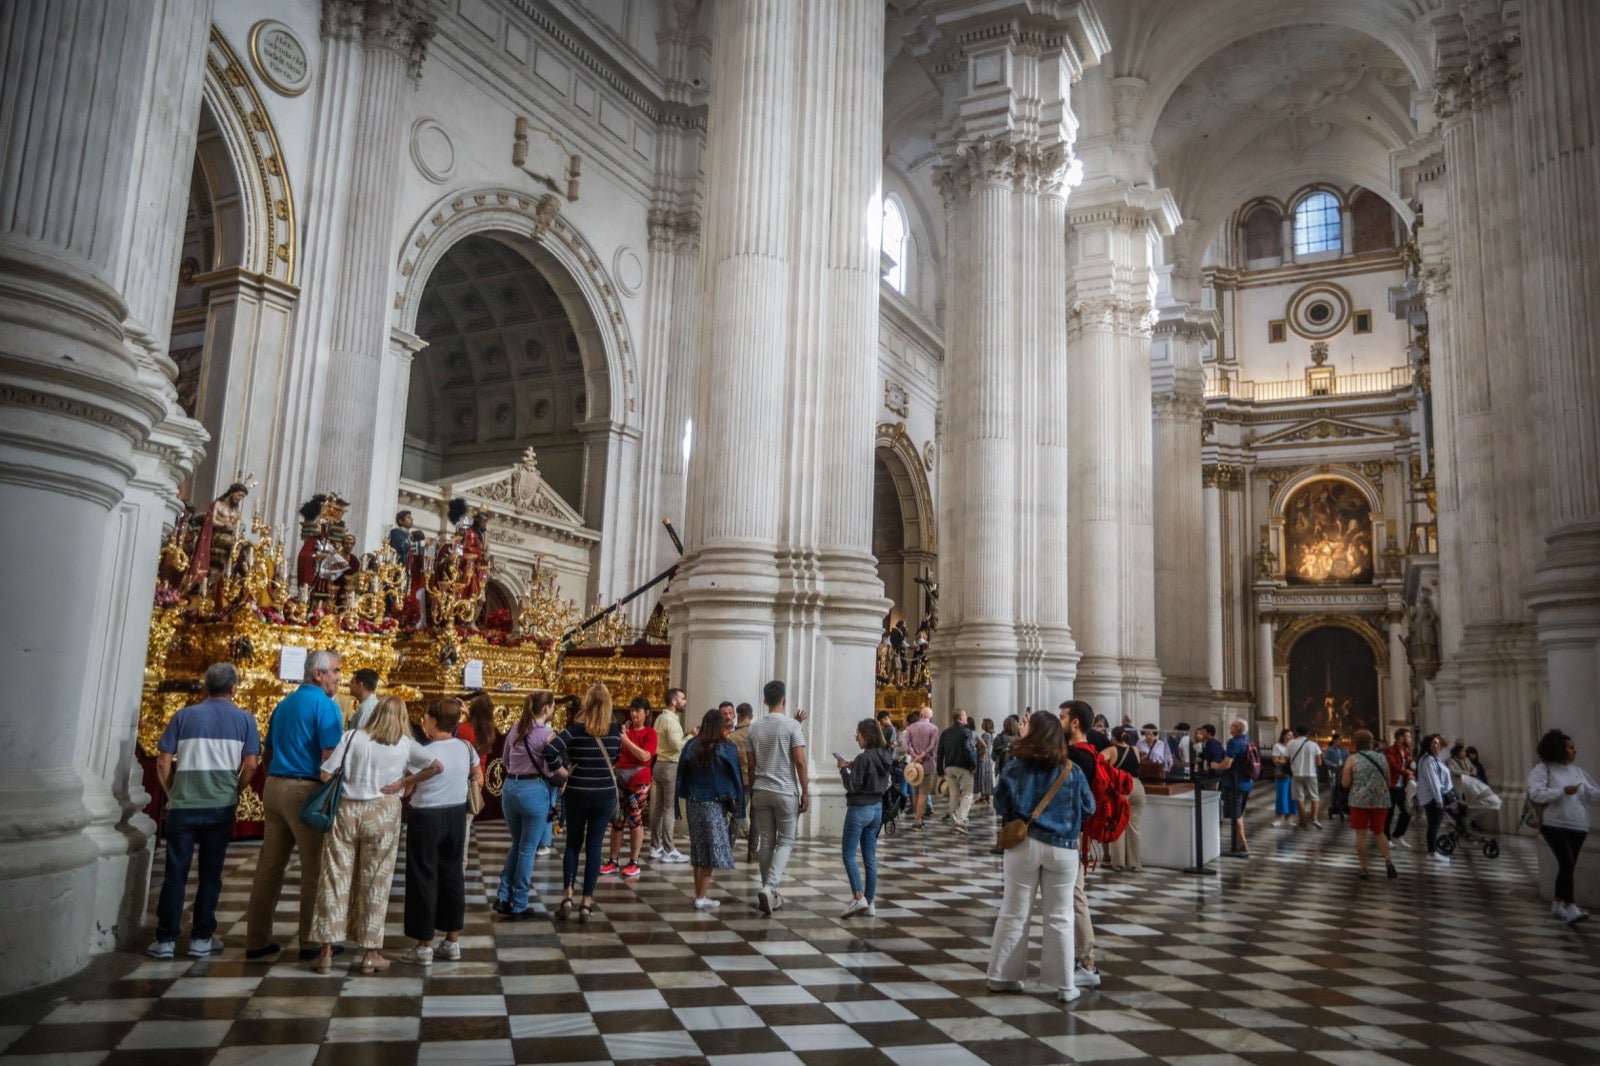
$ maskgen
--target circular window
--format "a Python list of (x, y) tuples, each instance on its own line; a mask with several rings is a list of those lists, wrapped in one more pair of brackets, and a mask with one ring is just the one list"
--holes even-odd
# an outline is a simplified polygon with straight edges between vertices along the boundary
[(1286, 308), (1285, 319), (1297, 335), (1310, 340), (1320, 340), (1330, 338), (1344, 329), (1350, 320), (1352, 304), (1348, 293), (1340, 286), (1325, 281), (1305, 286), (1292, 295)]

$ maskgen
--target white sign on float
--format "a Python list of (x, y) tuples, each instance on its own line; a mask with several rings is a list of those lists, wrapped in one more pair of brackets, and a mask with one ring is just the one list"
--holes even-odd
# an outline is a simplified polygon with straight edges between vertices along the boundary
[(463, 671), (463, 687), (470, 690), (483, 689), (483, 661), (478, 659), (471, 659), (465, 665)]
[(304, 678), (304, 673), (308, 650), (304, 647), (288, 645), (281, 645), (280, 650), (280, 657), (278, 667), (278, 675), (281, 680), (295, 682), (301, 682)]

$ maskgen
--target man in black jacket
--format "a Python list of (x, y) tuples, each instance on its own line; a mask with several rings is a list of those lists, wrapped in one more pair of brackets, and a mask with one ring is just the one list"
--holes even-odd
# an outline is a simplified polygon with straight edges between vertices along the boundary
[(953, 723), (941, 733), (936, 758), (938, 775), (946, 779), (948, 790), (949, 816), (954, 828), (962, 834), (968, 833), (968, 814), (973, 801), (974, 775), (977, 768), (976, 747), (970, 718), (966, 711), (958, 709)]

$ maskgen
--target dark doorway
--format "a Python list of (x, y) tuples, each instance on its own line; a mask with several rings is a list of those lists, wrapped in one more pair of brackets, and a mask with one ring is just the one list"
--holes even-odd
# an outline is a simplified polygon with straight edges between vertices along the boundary
[(1340, 626), (1323, 626), (1305, 633), (1291, 649), (1289, 659), (1289, 705), (1291, 709), (1289, 726), (1307, 725), (1315, 737), (1322, 739), (1335, 730), (1345, 739), (1358, 729), (1368, 729), (1381, 736), (1378, 680), (1374, 651), (1358, 633)]

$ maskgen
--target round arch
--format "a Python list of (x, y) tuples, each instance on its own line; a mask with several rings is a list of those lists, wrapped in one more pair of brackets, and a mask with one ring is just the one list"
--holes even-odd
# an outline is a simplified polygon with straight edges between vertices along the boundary
[[(874, 457), (875, 468), (874, 541), (878, 541), (877, 528), (880, 517), (876, 493), (883, 490), (891, 495), (892, 503), (884, 502), (897, 524), (892, 551), (879, 556), (878, 566), (888, 594), (904, 613), (912, 615), (909, 622), (913, 631), (922, 615), (921, 598), (916, 595), (918, 578), (936, 566), (937, 544), (931, 491), (923, 461), (902, 422), (881, 423), (876, 430)], [(884, 473), (888, 484), (881, 484)]]
[(426, 284), (444, 251), (473, 234), (512, 236), (517, 246), (550, 281), (569, 316), (576, 325), (590, 395), (595, 401), (589, 419), (635, 429), (638, 420), (637, 369), (633, 346), (616, 289), (589, 242), (558, 213), (559, 201), (550, 193), (541, 198), (506, 188), (489, 187), (449, 194), (427, 208), (404, 240), (398, 268), (402, 287), (396, 295), (399, 328), (413, 333)]
[(1366, 34), (1384, 45), (1400, 59), (1415, 83), (1424, 92), (1433, 85), (1432, 60), (1412, 21), (1389, 0), (1312, 0), (1291, 6), (1268, 0), (1229, 1), (1225, 4), (1192, 3), (1175, 12), (1164, 26), (1161, 38), (1168, 46), (1145, 54), (1130, 73), (1146, 77), (1148, 84), (1139, 105), (1135, 125), (1135, 140), (1150, 141), (1168, 101), (1187, 77), (1213, 55), (1237, 41), (1269, 30), (1312, 24), (1334, 25)]
[(1372, 652), (1379, 671), (1388, 671), (1389, 655), (1386, 641), (1376, 628), (1360, 616), (1328, 613), (1300, 616), (1280, 630), (1274, 640), (1274, 667), (1287, 668), (1292, 649), (1301, 639), (1314, 630), (1327, 627), (1334, 627), (1346, 629), (1358, 635)]
[(1375, 519), (1383, 514), (1382, 494), (1374, 483), (1356, 471), (1336, 464), (1320, 464), (1296, 472), (1276, 487), (1271, 500), (1271, 516), (1276, 523), (1284, 520), (1287, 502), (1305, 485), (1314, 481), (1332, 479), (1350, 484), (1363, 494)]
[(209, 179), (221, 180), (227, 173), (226, 189), (213, 185), (213, 195), (224, 193), (236, 199), (226, 201), (241, 244), (236, 250), (219, 249), (219, 255), (226, 253), (231, 263), (251, 274), (291, 285), (296, 281), (297, 217), (292, 192), (273, 120), (244, 68), (218, 28), (212, 26), (202, 81), (202, 97), (220, 134), (220, 142), (209, 146), (212, 158), (201, 152), (201, 161)]

